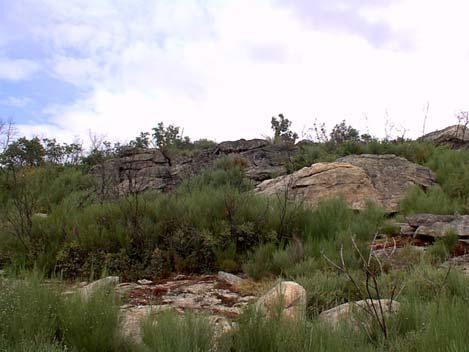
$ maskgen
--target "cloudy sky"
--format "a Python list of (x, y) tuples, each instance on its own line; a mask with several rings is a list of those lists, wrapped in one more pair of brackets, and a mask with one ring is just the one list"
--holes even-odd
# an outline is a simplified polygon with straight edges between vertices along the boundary
[(426, 106), (430, 104), (426, 132), (456, 123), (455, 112), (469, 109), (469, 20), (469, 2), (464, 0), (109, 0), (0, 0), (0, 118), (14, 120), (23, 134), (56, 137), (68, 142), (77, 137), (86, 140), (89, 132), (106, 135), (108, 139), (125, 141), (163, 121), (184, 127), (185, 134), (195, 139), (205, 137), (217, 140), (258, 137), (270, 134), (270, 117), (282, 113), (291, 120), (296, 131), (306, 133), (316, 119), (330, 127), (343, 119), (363, 131), (383, 137), (386, 129), (397, 135), (407, 130), (407, 136), (421, 135)]

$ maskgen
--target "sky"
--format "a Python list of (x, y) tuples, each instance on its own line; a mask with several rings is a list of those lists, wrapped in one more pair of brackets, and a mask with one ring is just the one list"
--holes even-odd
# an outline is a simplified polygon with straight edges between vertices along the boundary
[(292, 128), (302, 137), (310, 135), (314, 122), (325, 123), (329, 129), (344, 119), (363, 133), (370, 133), (378, 137), (395, 136), (417, 137), (422, 134), (426, 115), (425, 133), (457, 123), (455, 113), (469, 109), (469, 20), (469, 2), (464, 0), (108, 0), (0, 0), (0, 119), (13, 121), (22, 135), (54, 138), (67, 142), (81, 139), (85, 144), (91, 134), (106, 136), (108, 140), (126, 142), (143, 131), (149, 131), (160, 122), (181, 126), (185, 134), (193, 139), (206, 138), (218, 141), (271, 136), (270, 118), (281, 113), (293, 122)]

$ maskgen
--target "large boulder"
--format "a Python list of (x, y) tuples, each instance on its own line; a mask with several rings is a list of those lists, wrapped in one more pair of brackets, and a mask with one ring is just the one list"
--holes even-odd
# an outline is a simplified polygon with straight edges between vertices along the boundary
[(286, 192), (293, 197), (298, 197), (310, 205), (316, 206), (322, 199), (341, 196), (351, 208), (359, 210), (364, 208), (369, 199), (390, 212), (395, 212), (399, 210), (399, 203), (407, 190), (415, 184), (425, 189), (435, 183), (435, 179), (432, 170), (410, 162), (403, 158), (392, 155), (353, 155), (338, 159), (335, 163), (317, 163), (291, 174), (264, 181), (256, 187), (256, 192), (269, 195)]
[(368, 299), (359, 301), (346, 303), (323, 312), (319, 315), (319, 319), (335, 328), (339, 326), (342, 323), (347, 322), (368, 327), (375, 319), (375, 322), (378, 318), (382, 321), (388, 319), (390, 315), (395, 313), (399, 310), (400, 306), (399, 302), (387, 299), (375, 300)]
[(445, 146), (453, 148), (469, 147), (469, 128), (459, 125), (454, 125), (443, 129), (432, 132), (420, 138), (423, 140), (430, 141), (435, 144), (439, 146)]
[(256, 304), (256, 308), (263, 312), (267, 316), (272, 316), (279, 312), (284, 318), (296, 320), (305, 318), (306, 308), (306, 292), (304, 288), (296, 282), (290, 281), (283, 281), (275, 286), (264, 295), (260, 297)]
[(341, 197), (354, 209), (363, 209), (366, 205), (367, 198), (376, 202), (379, 202), (379, 195), (374, 188), (369, 178), (362, 168), (347, 163), (334, 162), (330, 163), (318, 163), (314, 164), (310, 167), (306, 167), (289, 175), (281, 176), (274, 179), (264, 181), (256, 187), (256, 192), (261, 194), (270, 195), (286, 192), (291, 196), (305, 201), (308, 205), (315, 206), (322, 200), (326, 198)]
[(382, 155), (362, 154), (364, 155), (351, 155), (338, 159), (338, 161), (352, 164), (363, 169), (370, 179), (373, 186), (379, 195), (379, 203), (390, 212), (394, 212), (399, 210), (399, 204), (405, 192), (411, 187), (417, 185), (425, 189), (431, 186), (435, 183), (435, 177), (432, 171), (428, 168), (411, 162), (404, 158), (392, 154)]

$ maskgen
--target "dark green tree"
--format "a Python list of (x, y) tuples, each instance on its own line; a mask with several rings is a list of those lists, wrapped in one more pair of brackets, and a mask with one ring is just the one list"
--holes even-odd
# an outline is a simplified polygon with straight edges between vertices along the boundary
[(159, 122), (156, 128), (151, 129), (153, 130), (152, 138), (153, 136), (153, 142), (158, 149), (165, 150), (170, 147), (175, 147), (180, 148), (190, 144), (190, 140), (189, 137), (183, 137), (180, 127), (171, 124), (167, 127), (164, 126), (163, 122)]
[(297, 133), (290, 130), (292, 122), (289, 119), (285, 118), (283, 114), (279, 114), (277, 118), (272, 116), (271, 123), (271, 127), (274, 132), (274, 143), (294, 143), (298, 137)]
[(39, 138), (35, 137), (31, 139), (25, 138), (27, 137), (23, 137), (9, 144), (2, 156), (2, 164), (9, 166), (21, 167), (26, 166), (38, 166), (44, 163), (45, 159), (46, 151)]
[(334, 143), (339, 144), (346, 142), (355, 142), (359, 141), (359, 133), (356, 129), (349, 125), (347, 125), (344, 119), (340, 124), (336, 124), (330, 134), (330, 141)]

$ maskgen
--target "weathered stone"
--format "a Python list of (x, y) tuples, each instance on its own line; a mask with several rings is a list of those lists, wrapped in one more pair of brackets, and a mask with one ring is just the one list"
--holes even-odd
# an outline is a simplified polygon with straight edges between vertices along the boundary
[(227, 282), (230, 284), (235, 285), (239, 284), (243, 282), (243, 279), (233, 274), (222, 271), (219, 271), (218, 274), (218, 278)]
[(283, 281), (275, 286), (259, 299), (256, 303), (256, 307), (268, 316), (272, 316), (277, 312), (281, 312), (281, 315), (286, 318), (295, 320), (304, 318), (306, 309), (306, 292), (304, 288), (296, 282), (290, 281)]
[(256, 192), (261, 194), (270, 195), (288, 192), (289, 196), (302, 200), (312, 206), (316, 206), (323, 199), (334, 197), (343, 197), (346, 202), (354, 209), (363, 209), (366, 205), (367, 199), (378, 201), (378, 195), (365, 172), (361, 168), (345, 163), (333, 162), (335, 163), (317, 163), (293, 173), (289, 175), (281, 176), (274, 179), (264, 181), (256, 187)]
[[(350, 322), (354, 324), (362, 324), (369, 325), (377, 316), (380, 319), (387, 319), (391, 314), (395, 313), (399, 310), (400, 306), (399, 302), (387, 299), (375, 300), (368, 299), (359, 301), (346, 303), (320, 313), (319, 319), (335, 328), (344, 322)], [(380, 313), (382, 308), (383, 314)]]
[(290, 158), (296, 151), (297, 147), (291, 144), (270, 144), (265, 140), (260, 139), (221, 142), (216, 146), (199, 151), (191, 156), (169, 153), (163, 155), (158, 149), (124, 148), (117, 158), (108, 161), (103, 165), (96, 166), (91, 172), (100, 179), (106, 178), (107, 183), (113, 183), (119, 194), (125, 194), (131, 191), (142, 191), (151, 189), (163, 191), (170, 191), (180, 183), (182, 179), (196, 175), (206, 168), (211, 167), (218, 158), (227, 155), (240, 159), (245, 168), (246, 176), (255, 182), (259, 182), (277, 175), (286, 174), (286, 165)]
[(420, 138), (423, 140), (430, 141), (439, 146), (445, 146), (453, 148), (469, 147), (469, 128), (459, 125), (454, 125), (443, 129), (432, 132)]
[(420, 226), (430, 226), (436, 223), (447, 223), (452, 222), (457, 217), (453, 215), (441, 215), (422, 213), (420, 214), (410, 215), (405, 218), (409, 226), (416, 228)]
[(386, 155), (378, 155), (364, 154), (362, 155), (351, 155), (339, 159), (336, 161), (348, 163), (363, 169), (370, 179), (372, 184), (379, 196), (379, 203), (386, 209), (391, 212), (395, 212), (399, 210), (399, 204), (405, 193), (409, 188), (416, 185), (426, 189), (435, 183), (435, 177), (433, 173), (430, 169), (414, 163), (410, 162), (404, 158), (390, 154)]
[(340, 158), (337, 162), (327, 163), (317, 163), (288, 175), (265, 181), (258, 185), (256, 189), (258, 193), (269, 195), (287, 192), (292, 196), (303, 200), (310, 205), (316, 206), (322, 199), (341, 196), (351, 208), (359, 210), (365, 208), (367, 201), (372, 201), (383, 207), (389, 212), (398, 212), (400, 201), (409, 187), (416, 185), (426, 188), (435, 183), (433, 174), (430, 169), (414, 164), (402, 158), (391, 155), (359, 155)]
[(102, 289), (109, 287), (113, 287), (117, 285), (119, 282), (119, 277), (117, 276), (109, 276), (93, 282), (85, 286), (78, 289), (79, 294), (85, 299), (88, 299), (95, 293), (99, 290)]
[(469, 239), (469, 215), (446, 215), (424, 214), (418, 214), (406, 217), (409, 226), (414, 229), (414, 238), (426, 240), (433, 240), (433, 239), (446, 236), (449, 232), (454, 232), (458, 235), (459, 239)]
[(270, 143), (263, 139), (255, 139), (249, 140), (241, 139), (236, 141), (229, 141), (223, 142), (217, 145), (217, 149), (226, 154), (233, 153), (238, 153), (250, 150), (261, 148), (266, 146)]
[(179, 275), (157, 284), (142, 285), (135, 283), (123, 283), (116, 286), (115, 291), (120, 294), (122, 301), (126, 303), (121, 306), (121, 327), (124, 336), (128, 337), (137, 342), (141, 341), (140, 327), (142, 322), (149, 317), (157, 317), (160, 312), (166, 310), (173, 310), (178, 313), (183, 313), (187, 311), (209, 315), (210, 321), (214, 323), (217, 334), (229, 331), (232, 327), (231, 319), (240, 315), (243, 308), (257, 298), (251, 295), (243, 295), (232, 286), (218, 276), (210, 275), (196, 276)]

